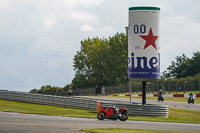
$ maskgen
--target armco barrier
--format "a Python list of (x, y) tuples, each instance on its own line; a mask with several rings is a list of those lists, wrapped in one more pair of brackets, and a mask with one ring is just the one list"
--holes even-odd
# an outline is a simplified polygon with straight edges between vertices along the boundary
[(1, 91), (0, 89), (0, 99), (5, 100), (15, 101), (31, 103), (35, 103), (40, 104), (57, 106), (74, 108), (81, 109), (93, 110), (97, 110), (97, 102), (100, 101), (101, 101), (103, 107), (106, 107), (111, 105), (112, 104), (119, 108), (123, 107), (127, 107), (128, 109), (128, 113), (133, 115), (148, 116), (155, 116), (168, 117), (168, 106), (164, 105), (155, 105), (151, 104), (143, 105), (134, 103), (130, 104), (131, 103), (125, 103), (120, 101), (106, 100), (89, 98), (75, 97), (68, 97), (56, 96), (48, 95), (36, 94), (20, 92), (10, 91)]

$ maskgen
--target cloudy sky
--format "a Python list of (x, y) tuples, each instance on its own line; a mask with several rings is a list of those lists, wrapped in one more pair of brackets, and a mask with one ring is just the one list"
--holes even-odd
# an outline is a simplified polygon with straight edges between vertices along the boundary
[(160, 42), (161, 64), (161, 71), (165, 70), (175, 58), (177, 56), (185, 53), (187, 57), (192, 57), (193, 53), (200, 50), (200, 7), (199, 9), (200, 1), (198, 0), (117, 0), (0, 0), (0, 83), (0, 89), (3, 89), (27, 92), (34, 88), (38, 89), (43, 85), (63, 86), (70, 83), (74, 77), (73, 62), (73, 57), (80, 48), (80, 41), (89, 37), (106, 37), (113, 36), (118, 32), (126, 32), (124, 27), (128, 25), (128, 8), (136, 6), (156, 6), (161, 8), (161, 13)]

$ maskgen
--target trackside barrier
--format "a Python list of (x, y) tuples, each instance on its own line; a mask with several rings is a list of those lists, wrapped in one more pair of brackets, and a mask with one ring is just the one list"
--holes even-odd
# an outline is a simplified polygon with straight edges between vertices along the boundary
[[(188, 94), (165, 94), (164, 97), (187, 97), (190, 95)], [(158, 94), (148, 94), (145, 96), (150, 97), (158, 97)], [(114, 94), (116, 95), (111, 95), (114, 96), (130, 96), (130, 94), (120, 95)], [(136, 95), (132, 95), (132, 97), (141, 97), (142, 95), (143, 94), (138, 94)], [(199, 98), (200, 96), (200, 94), (193, 94), (195, 97)]]
[(106, 100), (89, 98), (75, 97), (71, 97), (55, 96), (49, 95), (35, 94), (22, 92), (10, 91), (1, 91), (0, 89), (0, 99), (5, 100), (16, 101), (23, 102), (40, 104), (57, 106), (74, 108), (81, 109), (92, 110), (97, 111), (98, 107), (97, 109), (98, 102), (99, 100), (99, 106), (101, 101), (101, 107), (107, 107), (113, 104), (117, 107), (119, 108), (123, 107), (127, 107), (128, 109), (128, 113), (133, 115), (148, 116), (153, 116), (168, 117), (168, 106), (166, 105), (156, 105), (150, 104), (144, 105), (133, 103), (125, 103), (121, 101)]

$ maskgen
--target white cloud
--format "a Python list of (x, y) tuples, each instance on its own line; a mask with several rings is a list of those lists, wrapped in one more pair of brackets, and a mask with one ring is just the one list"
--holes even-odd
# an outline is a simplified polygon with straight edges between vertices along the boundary
[(95, 7), (100, 5), (104, 0), (79, 0), (80, 3), (87, 6), (95, 6)]
[(15, 55), (19, 55), (23, 53), (21, 50), (17, 49), (15, 50), (14, 50), (13, 54)]
[(91, 22), (89, 23), (94, 22), (98, 22), (99, 21), (98, 17), (90, 13), (85, 12), (73, 11), (72, 12), (71, 11), (69, 15), (71, 19), (72, 18), (74, 20), (82, 22)]
[(102, 30), (105, 31), (110, 31), (114, 30), (114, 28), (110, 26), (106, 27), (103, 27)]
[(84, 31), (94, 31), (96, 29), (90, 25), (86, 24), (85, 24), (81, 26), (81, 30)]
[(77, 5), (77, 0), (67, 0), (66, 2), (66, 6), (69, 7), (73, 7)]
[[(198, 23), (192, 20), (190, 17), (186, 16), (176, 16), (178, 17), (173, 17), (165, 19), (163, 23), (166, 26), (163, 26), (162, 34), (164, 34), (165, 35), (161, 37), (164, 39), (164, 43), (167, 43), (167, 46), (164, 46), (164, 48), (174, 48), (171, 50), (177, 51), (177, 49), (179, 49), (178, 53), (181, 54), (188, 51), (196, 49), (198, 47), (194, 47), (199, 41), (200, 43), (199, 33), (200, 35), (200, 23)], [(194, 50), (193, 52), (195, 52)], [(170, 46), (172, 47), (169, 47)]]
[(43, 60), (44, 64), (48, 67), (57, 69), (60, 68), (61, 63), (60, 62), (58, 59), (51, 58), (47, 58)]
[(45, 26), (47, 30), (50, 29), (52, 29), (55, 23), (56, 19), (55, 20), (55, 15), (53, 13), (50, 17), (46, 17), (45, 22)]
[(52, 55), (61, 56), (65, 56), (73, 49), (72, 45), (73, 47), (72, 43), (68, 42), (64, 40), (56, 39), (54, 38), (44, 37), (40, 39), (33, 44), (29, 49), (29, 53), (35, 55)]
[(92, 6), (96, 7), (100, 5), (104, 0), (69, 0), (66, 2), (66, 6), (68, 7), (83, 6), (89, 7)]
[(6, 0), (0, 0), (0, 10), (5, 9), (7, 9), (9, 7), (10, 1)]
[(165, 4), (160, 4), (157, 6), (156, 4), (156, 7), (160, 7), (161, 8), (161, 12), (166, 11), (164, 12), (168, 12), (172, 11), (172, 8), (169, 6)]

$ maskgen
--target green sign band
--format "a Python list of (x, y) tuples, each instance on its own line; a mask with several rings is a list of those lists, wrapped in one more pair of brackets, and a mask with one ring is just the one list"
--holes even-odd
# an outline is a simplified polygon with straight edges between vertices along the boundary
[(134, 10), (155, 10), (160, 11), (160, 8), (158, 7), (131, 7), (130, 6), (129, 11)]

